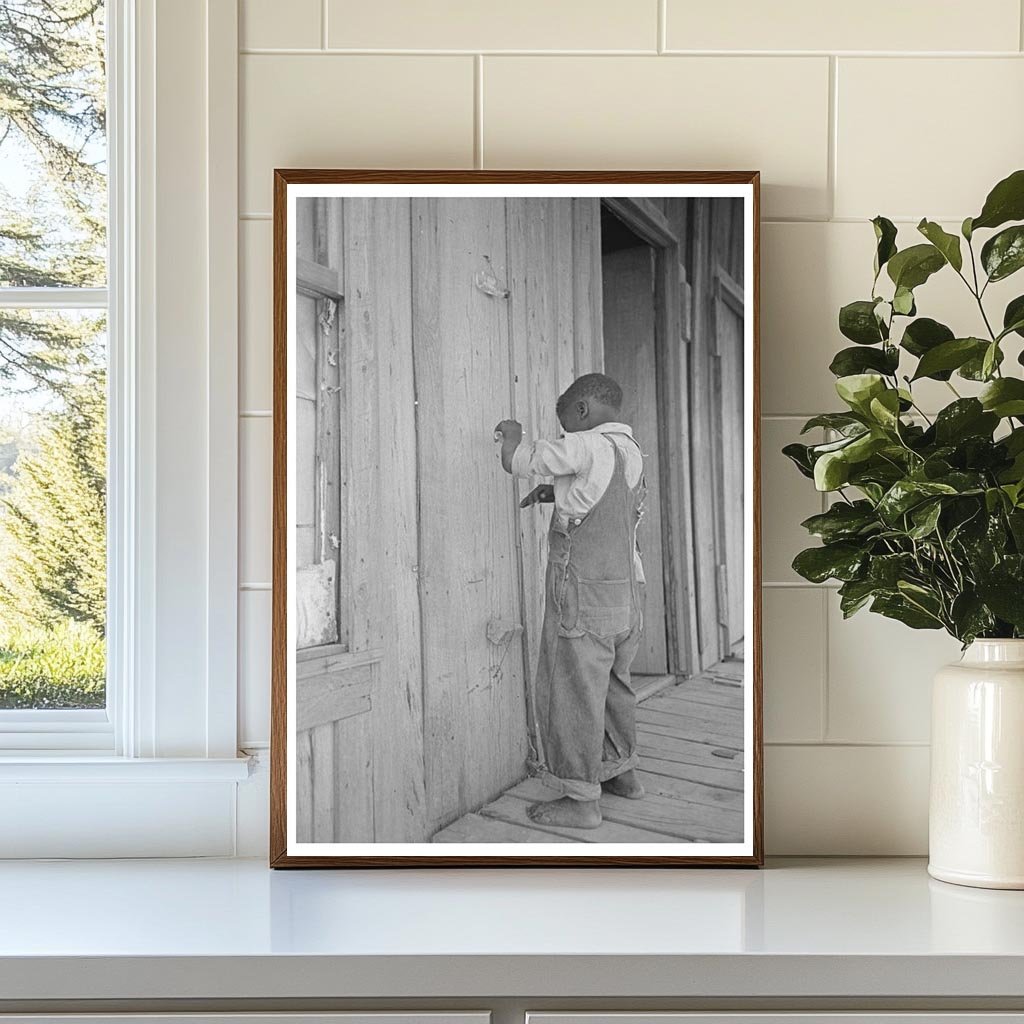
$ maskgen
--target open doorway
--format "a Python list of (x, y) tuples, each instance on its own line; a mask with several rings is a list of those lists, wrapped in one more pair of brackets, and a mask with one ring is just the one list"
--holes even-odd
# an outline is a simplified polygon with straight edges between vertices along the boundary
[(633, 665), (634, 688), (643, 691), (675, 671), (670, 645), (668, 623), (670, 596), (666, 590), (664, 568), (665, 560), (663, 490), (659, 469), (664, 432), (659, 422), (657, 336), (658, 313), (656, 284), (657, 251), (607, 208), (603, 206), (601, 228), (604, 355), (604, 371), (620, 383), (623, 390), (622, 420), (631, 425), (644, 456), (644, 468), (648, 490), (645, 512), (639, 527), (638, 538), (646, 579), (643, 638)]

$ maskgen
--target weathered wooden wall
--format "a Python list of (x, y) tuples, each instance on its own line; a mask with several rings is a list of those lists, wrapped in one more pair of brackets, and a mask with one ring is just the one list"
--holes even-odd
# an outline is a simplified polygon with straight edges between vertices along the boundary
[[(688, 340), (685, 347), (688, 442), (691, 470), (689, 483), (692, 530), (693, 569), (698, 649), (695, 653), (693, 669), (699, 672), (731, 653), (724, 624), (729, 620), (729, 574), (725, 561), (725, 536), (743, 508), (735, 493), (724, 499), (723, 381), (716, 309), (722, 276), (727, 276), (742, 288), (744, 263), (743, 206), (742, 199), (692, 199), (668, 198), (662, 208), (682, 246), (682, 268), (685, 284), (684, 334)], [(735, 419), (737, 410), (731, 406), (727, 414)], [(739, 585), (733, 573), (731, 586)]]
[[(531, 484), (509, 481), (498, 462), (492, 426), (508, 414), (522, 421), (529, 436), (558, 436), (555, 400), (576, 375), (604, 367), (600, 200), (415, 198), (308, 201), (299, 207), (299, 254), (339, 280), (337, 369), (322, 349), (315, 360), (325, 408), (337, 417), (342, 471), (326, 514), (338, 516), (337, 529), (316, 519), (319, 536), (336, 535), (339, 550), (338, 642), (299, 654), (298, 837), (318, 841), (419, 841), (489, 801), (523, 776), (532, 740), (532, 685), (542, 613), (548, 508), (517, 508)], [(721, 347), (737, 333), (736, 307), (722, 307), (723, 288), (742, 295), (743, 245), (741, 202), (669, 199), (653, 202), (681, 243), (678, 301), (680, 344), (662, 357), (661, 401), (672, 405), (662, 430), (677, 521), (666, 523), (683, 577), (669, 582), (678, 614), (673, 630), (680, 646), (671, 659), (678, 671), (700, 671), (726, 656), (735, 634), (741, 573), (727, 551), (736, 547), (739, 502), (721, 489), (737, 490), (736, 439), (736, 350)]]
[[(340, 571), (347, 644), (303, 654), (298, 704), (314, 709), (300, 716), (297, 749), (299, 839), (319, 841), (421, 841), (463, 814), (491, 800), (524, 775), (529, 746), (528, 710), (543, 598), (544, 539), (550, 510), (517, 509), (527, 485), (512, 484), (500, 468), (492, 433), (497, 420), (514, 414), (532, 435), (556, 435), (555, 399), (574, 377), (602, 365), (599, 200), (499, 199), (468, 204), (452, 198), (337, 200), (299, 210), (299, 241), (310, 260), (332, 260), (343, 281), (341, 362), (345, 400), (340, 416), (345, 458), (340, 504), (344, 547)], [(326, 234), (325, 248), (307, 243)]]

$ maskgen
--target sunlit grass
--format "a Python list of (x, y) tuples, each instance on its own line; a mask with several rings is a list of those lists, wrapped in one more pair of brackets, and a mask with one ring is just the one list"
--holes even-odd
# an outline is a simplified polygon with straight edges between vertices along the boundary
[(105, 646), (103, 638), (87, 625), (70, 621), (48, 629), (15, 627), (0, 622), (0, 709), (19, 709), (96, 708), (105, 706)]

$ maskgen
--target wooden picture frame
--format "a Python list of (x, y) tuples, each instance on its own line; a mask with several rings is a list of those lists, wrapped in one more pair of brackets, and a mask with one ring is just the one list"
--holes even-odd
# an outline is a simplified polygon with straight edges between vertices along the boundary
[[(759, 370), (759, 172), (582, 172), (278, 169), (274, 181), (273, 577), (270, 865), (274, 867), (762, 865), (763, 851)], [(540, 522), (513, 510), (520, 493), (502, 471), (483, 426), (512, 414), (530, 427), (557, 429), (553, 398), (578, 374), (606, 368), (608, 362), (630, 378), (623, 389), (658, 444), (644, 471), (657, 482), (656, 513), (641, 521), (660, 553), (661, 571), (647, 569), (664, 623), (640, 651), (641, 730), (667, 759), (652, 793), (634, 805), (612, 796), (599, 834), (537, 830), (521, 815), (521, 793), (534, 793), (538, 780), (523, 779), (537, 732), (532, 684), (543, 605), (543, 543)], [(679, 808), (693, 822), (660, 826)]]

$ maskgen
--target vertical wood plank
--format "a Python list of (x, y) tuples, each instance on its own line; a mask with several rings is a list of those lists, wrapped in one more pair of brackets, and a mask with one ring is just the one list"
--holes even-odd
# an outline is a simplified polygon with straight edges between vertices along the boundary
[(296, 228), (296, 253), (301, 258), (316, 262), (316, 249), (314, 221), (315, 217), (314, 213), (316, 200), (311, 197), (297, 197), (295, 204)]
[(691, 287), (688, 280), (687, 264), (691, 255), (691, 221), (689, 200), (672, 196), (665, 201), (664, 211), (679, 245), (666, 255), (667, 263), (659, 275), (659, 281), (665, 290), (666, 329), (662, 357), (662, 376), (668, 390), (661, 406), (665, 419), (669, 458), (664, 483), (670, 489), (675, 526), (669, 533), (672, 553), (669, 593), (676, 609), (674, 637), (671, 619), (669, 638), (675, 671), (694, 675), (700, 667), (697, 588), (693, 509), (695, 501), (691, 452), (691, 348), (693, 341)]
[(346, 718), (320, 728), (331, 732), (333, 748), (336, 756), (334, 773), (329, 782), (332, 788), (332, 802), (334, 807), (333, 832), (327, 841), (342, 842), (373, 842), (376, 838), (374, 814), (373, 765), (373, 738), (371, 712)]
[[(574, 233), (573, 200), (563, 198), (549, 199), (550, 208), (551, 259), (549, 285), (553, 290), (554, 312), (554, 333), (557, 352), (553, 388), (555, 398), (565, 390), (576, 376), (575, 287), (574, 258), (576, 254)], [(544, 420), (557, 427), (550, 391), (541, 396), (547, 403)]]
[(374, 312), (378, 364), (376, 405), (385, 413), (380, 418), (380, 478), (376, 522), (380, 554), (380, 576), (388, 598), (381, 609), (382, 664), (373, 692), (373, 791), (375, 836), (381, 842), (411, 842), (428, 840), (423, 755), (423, 709), (420, 611), (418, 585), (417, 467), (412, 338), (411, 208), (409, 199), (367, 199), (372, 241), (368, 293)]
[(589, 372), (602, 372), (604, 364), (602, 277), (601, 254), (601, 214), (600, 199), (593, 197), (572, 199), (573, 221), (573, 289), (574, 311), (573, 327), (575, 355), (574, 377)]
[(692, 287), (694, 338), (690, 348), (691, 360), (690, 396), (691, 400), (690, 441), (692, 476), (695, 566), (700, 661), (699, 668), (708, 668), (722, 657), (718, 624), (718, 577), (716, 543), (717, 530), (715, 453), (718, 445), (714, 423), (715, 344), (711, 313), (711, 280), (709, 270), (711, 251), (711, 199), (692, 199), (691, 203), (692, 219), (690, 276)]
[(344, 272), (346, 343), (343, 347), (346, 359), (347, 404), (344, 422), (347, 427), (348, 489), (347, 512), (350, 540), (346, 561), (349, 578), (349, 601), (350, 645), (354, 652), (378, 645), (382, 635), (382, 617), (380, 599), (379, 547), (376, 518), (379, 505), (379, 425), (378, 421), (376, 344), (378, 325), (373, 301), (370, 208), (364, 200), (347, 200), (343, 207), (343, 227), (346, 250)]
[(335, 757), (334, 728), (333, 724), (326, 724), (307, 730), (310, 735), (312, 787), (313, 798), (312, 803), (312, 822), (313, 842), (333, 842), (335, 829), (335, 792), (334, 781), (336, 772)]
[(474, 282), (478, 274), (492, 271), (501, 281), (505, 276), (505, 200), (413, 199), (413, 334), (418, 406), (417, 426), (420, 491), (420, 575), (423, 637), (426, 787), (430, 823), (435, 830), (494, 798), (525, 773), (526, 737), (522, 647), (517, 635), (496, 643), (488, 639), (489, 623), (518, 623), (520, 615), (511, 488), (495, 458), (493, 426), (509, 402), (508, 299), (488, 294)]
[(295, 787), (296, 838), (298, 842), (312, 842), (314, 834), (313, 824), (314, 814), (314, 793), (312, 767), (313, 760), (310, 730), (305, 730), (296, 734)]

